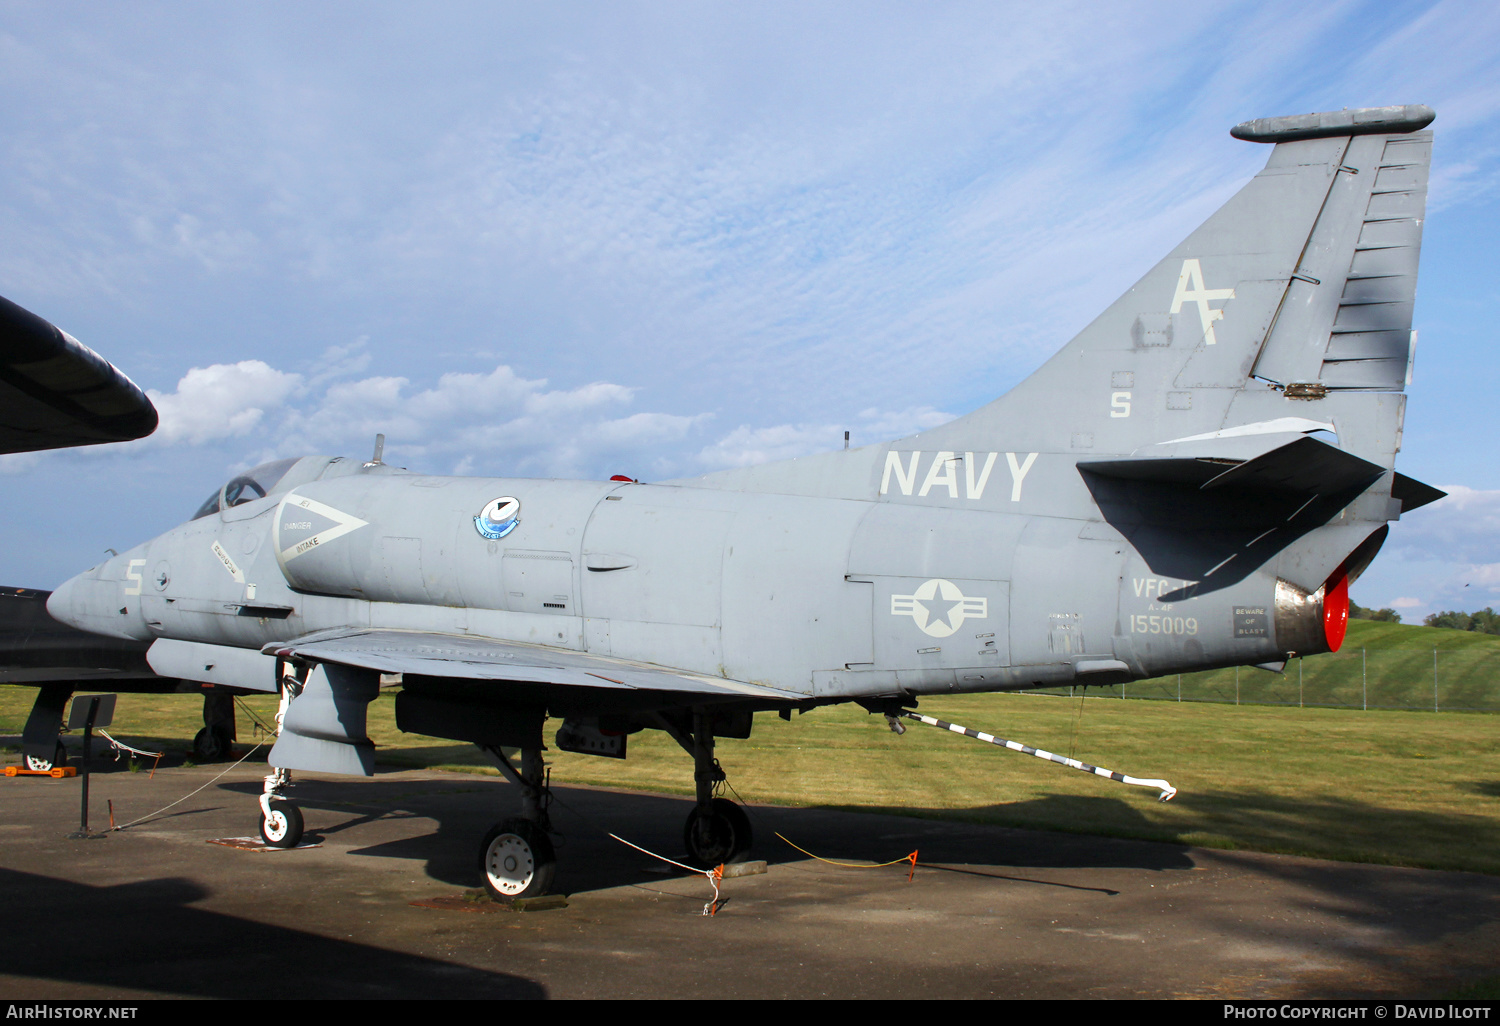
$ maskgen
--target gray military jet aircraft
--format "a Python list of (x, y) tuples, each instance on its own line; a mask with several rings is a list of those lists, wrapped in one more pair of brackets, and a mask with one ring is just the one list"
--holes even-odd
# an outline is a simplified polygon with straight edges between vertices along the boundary
[(1274, 145), (1265, 169), (1040, 369), (1005, 396), (949, 424), (894, 442), (659, 484), (425, 476), (370, 462), (313, 457), (270, 464), (228, 481), (190, 522), (67, 581), (48, 602), (55, 616), (85, 630), (151, 641), (150, 660), (161, 674), (212, 664), (235, 681), (281, 689), (284, 710), (261, 805), (264, 836), (294, 845), (302, 820), (283, 792), (290, 769), (371, 774), (365, 712), (385, 673), (403, 675), (395, 713), (402, 729), (481, 745), (522, 788), (522, 816), (496, 824), (480, 847), (486, 887), (502, 899), (542, 892), (553, 876), (542, 754), (545, 717), (562, 717), (558, 747), (624, 757), (630, 732), (664, 729), (693, 756), (698, 798), (684, 834), (691, 855), (709, 864), (735, 857), (751, 840), (740, 808), (716, 797), (715, 737), (748, 737), (753, 714), (853, 701), (893, 718), (923, 695), (1099, 684), (1244, 663), (1279, 669), (1290, 658), (1338, 648), (1346, 626), (1348, 586), (1374, 558), (1395, 518), (1443, 494), (1395, 472), (1414, 340), (1411, 323), (1430, 151), (1430, 108), (1406, 106), (1258, 120), (1235, 127), (1235, 137)]

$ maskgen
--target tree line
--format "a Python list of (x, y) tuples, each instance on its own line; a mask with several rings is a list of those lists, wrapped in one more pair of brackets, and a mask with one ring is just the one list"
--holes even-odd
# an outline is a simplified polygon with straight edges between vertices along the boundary
[[(1489, 607), (1470, 613), (1459, 611), (1445, 611), (1427, 615), (1422, 622), (1426, 626), (1500, 635), (1500, 615)], [(1389, 607), (1377, 609), (1360, 606), (1351, 601), (1349, 616), (1353, 618), (1384, 622), (1402, 623), (1401, 615)]]

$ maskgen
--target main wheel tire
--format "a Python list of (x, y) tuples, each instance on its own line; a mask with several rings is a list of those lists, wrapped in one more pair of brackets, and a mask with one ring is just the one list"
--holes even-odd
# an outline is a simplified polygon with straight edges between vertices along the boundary
[(684, 845), (691, 859), (706, 866), (713, 866), (742, 860), (751, 848), (753, 833), (748, 817), (740, 806), (725, 798), (714, 798), (709, 811), (697, 806), (689, 815), (684, 830)]
[(553, 847), (545, 832), (532, 821), (516, 818), (503, 821), (490, 828), (480, 848), (480, 869), (485, 889), (493, 899), (504, 903), (546, 894), (552, 883), (556, 868), (556, 859)]
[(295, 848), (299, 844), (304, 832), (304, 819), (299, 807), (289, 801), (277, 799), (270, 802), (270, 816), (263, 815), (260, 824), (260, 834), (267, 845), (280, 848)]
[(40, 772), (47, 772), (55, 768), (66, 766), (67, 762), (66, 750), (60, 740), (55, 747), (53, 757), (50, 761), (44, 758), (28, 754), (24, 757), (25, 767), (29, 770)]
[(209, 727), (205, 726), (195, 736), (193, 743), (194, 758), (198, 761), (204, 763), (220, 761), (230, 754), (231, 744), (227, 730), (220, 726)]

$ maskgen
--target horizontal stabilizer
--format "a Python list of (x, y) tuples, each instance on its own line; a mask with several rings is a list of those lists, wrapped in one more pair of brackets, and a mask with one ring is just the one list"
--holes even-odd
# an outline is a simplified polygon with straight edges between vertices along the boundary
[(1140, 481), (1192, 485), (1204, 490), (1228, 487), (1309, 494), (1328, 494), (1368, 484), (1385, 471), (1379, 466), (1305, 434), (1294, 432), (1275, 433), (1166, 443), (1138, 450), (1125, 460), (1079, 461), (1079, 469), (1101, 476)]
[(1447, 493), (1398, 472), (1393, 475), (1392, 496), (1401, 503), (1401, 510), (1403, 514), (1426, 505), (1441, 498), (1446, 497)]
[(298, 640), (267, 645), (263, 651), (283, 657), (338, 664), (381, 672), (452, 678), (550, 684), (601, 689), (653, 690), (729, 698), (801, 700), (805, 695), (751, 683), (700, 675), (689, 671), (578, 652), (477, 637), (385, 629), (322, 632)]

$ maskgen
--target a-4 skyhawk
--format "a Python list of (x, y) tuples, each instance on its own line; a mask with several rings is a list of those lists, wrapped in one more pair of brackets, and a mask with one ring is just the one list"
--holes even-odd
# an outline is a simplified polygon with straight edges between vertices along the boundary
[(370, 462), (314, 457), (273, 462), (227, 482), (189, 522), (67, 581), (49, 600), (54, 616), (85, 630), (154, 642), (148, 657), (159, 674), (281, 691), (284, 713), (262, 804), (262, 833), (275, 843), (296, 844), (301, 816), (283, 794), (288, 769), (371, 774), (365, 712), (384, 675), (402, 675), (395, 713), (402, 729), (483, 746), (522, 787), (523, 814), (495, 825), (480, 848), (486, 886), (500, 898), (540, 893), (553, 877), (542, 758), (546, 717), (562, 718), (558, 747), (623, 757), (628, 733), (665, 729), (693, 756), (698, 798), (685, 832), (690, 855), (710, 865), (744, 852), (751, 840), (744, 812), (716, 794), (715, 737), (748, 737), (754, 714), (851, 701), (894, 717), (924, 695), (1099, 684), (1240, 664), (1278, 668), (1289, 658), (1337, 649), (1344, 635), (1349, 586), (1382, 547), (1390, 520), (1442, 494), (1395, 472), (1413, 349), (1411, 326), (1431, 143), (1428, 107), (1406, 106), (1267, 119), (1237, 126), (1236, 137), (1273, 144), (1266, 168), (1033, 375), (1001, 398), (948, 424), (899, 441), (660, 484), (425, 476)]

